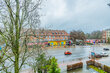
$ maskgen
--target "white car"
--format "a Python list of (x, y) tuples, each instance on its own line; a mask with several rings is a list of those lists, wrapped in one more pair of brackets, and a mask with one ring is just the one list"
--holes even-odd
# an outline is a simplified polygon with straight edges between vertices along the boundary
[(99, 54), (103, 57), (108, 57), (109, 55), (107, 53), (103, 52)]

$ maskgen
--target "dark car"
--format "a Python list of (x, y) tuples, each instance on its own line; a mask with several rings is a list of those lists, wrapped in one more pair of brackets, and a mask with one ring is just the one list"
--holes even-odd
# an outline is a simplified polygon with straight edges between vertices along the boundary
[(106, 48), (103, 48), (103, 50), (108, 51), (110, 49)]
[(80, 45), (80, 42), (76, 42), (76, 45)]
[(98, 54), (96, 54), (95, 57), (98, 58), (102, 58), (102, 55)]

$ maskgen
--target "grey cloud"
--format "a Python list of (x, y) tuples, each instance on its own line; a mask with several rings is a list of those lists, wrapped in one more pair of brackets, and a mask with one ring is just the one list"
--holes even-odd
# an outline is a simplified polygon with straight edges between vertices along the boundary
[[(85, 32), (91, 32), (95, 30), (100, 30), (105, 29), (110, 27), (110, 7), (107, 6), (108, 1), (102, 0), (63, 0), (59, 1), (60, 3), (57, 5), (59, 6), (65, 6), (60, 8), (65, 8), (61, 10), (63, 11), (58, 11), (58, 12), (62, 12), (62, 14), (57, 13), (58, 8), (59, 7), (55, 6), (56, 5), (58, 4), (56, 2), (55, 4), (53, 7), (53, 9), (51, 5), (53, 4), (48, 5), (50, 4), (48, 3), (47, 11), (44, 11), (48, 14), (44, 17), (43, 23), (44, 21), (45, 26), (48, 26), (49, 23), (49, 25), (51, 24), (53, 25), (52, 29), (63, 29), (69, 32), (71, 30), (76, 29), (74, 30), (79, 30), (79, 29), (84, 31)], [(56, 15), (55, 15), (52, 13), (56, 12)], [(53, 0), (54, 3), (57, 0)], [(51, 0), (47, 1), (49, 2)]]

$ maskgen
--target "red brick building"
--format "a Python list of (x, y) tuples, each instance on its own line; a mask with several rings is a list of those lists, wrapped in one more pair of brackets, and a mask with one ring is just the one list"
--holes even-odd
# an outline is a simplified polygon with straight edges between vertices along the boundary
[(31, 36), (31, 40), (36, 42), (37, 41), (55, 41), (64, 40), (68, 40), (69, 34), (64, 30), (45, 30), (41, 31), (35, 31), (36, 36), (34, 37), (35, 36)]

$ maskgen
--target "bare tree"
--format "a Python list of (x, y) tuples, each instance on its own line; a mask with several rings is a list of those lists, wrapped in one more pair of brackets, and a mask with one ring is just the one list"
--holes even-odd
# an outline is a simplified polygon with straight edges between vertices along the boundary
[(83, 42), (86, 38), (84, 32), (79, 30), (80, 31), (76, 31), (74, 30), (70, 32), (70, 39), (74, 41), (75, 43), (76, 41), (76, 39), (83, 40)]
[[(36, 29), (37, 29), (40, 23), (39, 17), (40, 18), (39, 12), (40, 6), (42, 2), (42, 0), (34, 0), (36, 1), (32, 0), (0, 0), (0, 23), (2, 27), (2, 29), (0, 31), (0, 37), (2, 38), (1, 40), (5, 43), (2, 43), (7, 45), (2, 49), (2, 54), (0, 56), (0, 68), (1, 68), (0, 70), (5, 72), (7, 73), (11, 72), (10, 68), (14, 68), (14, 73), (19, 73), (22, 67), (25, 63), (26, 59), (30, 56), (26, 53), (28, 52), (28, 48), (27, 44), (29, 41), (30, 35), (33, 33), (27, 33), (30, 31), (34, 32), (32, 31)], [(6, 63), (10, 63), (11, 64), (6, 64)], [(7, 62), (8, 61), (10, 62)]]

